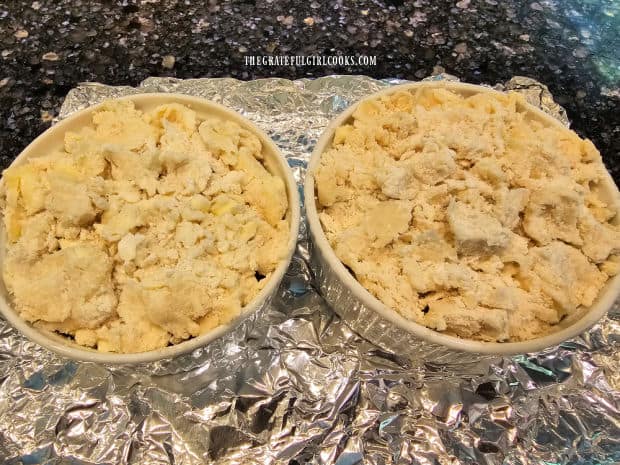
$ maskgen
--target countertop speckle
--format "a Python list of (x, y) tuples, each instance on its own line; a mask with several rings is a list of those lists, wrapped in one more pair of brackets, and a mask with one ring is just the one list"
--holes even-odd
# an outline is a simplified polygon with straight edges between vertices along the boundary
[[(35, 137), (50, 125), (68, 91), (82, 81), (95, 81), (119, 85), (135, 85), (148, 76), (173, 76), (181, 78), (230, 76), (244, 80), (274, 76), (287, 78), (314, 77), (330, 74), (363, 74), (378, 78), (393, 77), (415, 80), (444, 71), (472, 83), (495, 83), (519, 74), (543, 81), (568, 112), (574, 129), (581, 135), (593, 139), (618, 184), (620, 176), (620, 49), (617, 45), (620, 34), (620, 4), (615, 0), (541, 0), (537, 1), (495, 0), (400, 0), (343, 2), (253, 0), (193, 2), (176, 0), (106, 1), (67, 0), (15, 1), (0, 3), (0, 163), (3, 169)], [(282, 55), (338, 55), (352, 56), (376, 56), (376, 65), (320, 66), (246, 66), (245, 56)]]

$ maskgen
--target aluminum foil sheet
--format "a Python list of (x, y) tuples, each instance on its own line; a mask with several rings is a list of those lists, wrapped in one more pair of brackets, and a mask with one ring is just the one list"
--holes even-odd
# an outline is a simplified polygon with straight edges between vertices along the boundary
[[(302, 224), (298, 250), (280, 288), (270, 305), (232, 332), (204, 348), (173, 360), (135, 367), (112, 367), (64, 360), (28, 341), (0, 319), (0, 462), (8, 464), (338, 464), (609, 464), (620, 463), (620, 309), (618, 303), (603, 321), (581, 337), (539, 353), (510, 357), (475, 356), (421, 344), (406, 353), (385, 351), (357, 334), (324, 303), (310, 268), (306, 229)], [(237, 110), (266, 130), (282, 149), (301, 184), (312, 147), (328, 121), (355, 100), (398, 81), (379, 81), (360, 76), (333, 76), (312, 80), (270, 79), (246, 82), (229, 79), (178, 80), (167, 78), (149, 78), (136, 88), (83, 84), (69, 93), (59, 117), (109, 97), (151, 91), (177, 92), (206, 97)], [(525, 92), (532, 101), (565, 121), (565, 115), (540, 83), (516, 77), (501, 87)]]

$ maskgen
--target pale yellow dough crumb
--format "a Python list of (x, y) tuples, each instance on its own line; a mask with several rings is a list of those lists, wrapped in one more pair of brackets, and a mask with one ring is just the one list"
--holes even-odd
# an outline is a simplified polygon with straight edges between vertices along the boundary
[(169, 103), (144, 114), (129, 101), (109, 101), (93, 115), (92, 124), (77, 132), (66, 132), (64, 150), (39, 156), (4, 171), (3, 216), (8, 241), (2, 270), (4, 281), (21, 316), (36, 326), (74, 337), (79, 344), (107, 352), (131, 353), (158, 349), (201, 334), (235, 318), (257, 294), (286, 253), (289, 231), (288, 202), (284, 183), (264, 157), (262, 143), (254, 134), (231, 121), (201, 118), (186, 106)]
[(407, 318), (441, 332), (482, 341), (523, 341), (552, 332), (560, 320), (590, 306), (607, 280), (619, 272), (620, 230), (615, 224), (617, 212), (596, 190), (606, 172), (599, 153), (590, 141), (580, 139), (574, 132), (529, 119), (518, 94), (499, 95), (482, 93), (466, 98), (445, 89), (422, 88), (362, 102), (353, 114), (352, 122), (337, 128), (331, 148), (323, 154), (315, 174), (319, 217), (328, 240), (340, 259), (372, 294)]

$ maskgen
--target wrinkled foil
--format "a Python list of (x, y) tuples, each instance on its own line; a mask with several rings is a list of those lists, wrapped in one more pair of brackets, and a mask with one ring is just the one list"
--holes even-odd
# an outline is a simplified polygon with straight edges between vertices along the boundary
[[(317, 292), (317, 282), (311, 269), (306, 227), (302, 221), (297, 252), (272, 303), (212, 344), (176, 359), (133, 367), (113, 367), (64, 360), (22, 337), (4, 321), (0, 319), (0, 462), (10, 464), (334, 464), (338, 465), (369, 464), (610, 464), (620, 462), (620, 308), (617, 303), (602, 322), (577, 338), (539, 353), (508, 357), (459, 353), (422, 343), (405, 352), (390, 352), (364, 339), (334, 313)], [(379, 81), (360, 76), (332, 76), (313, 80), (268, 79), (246, 82), (229, 79), (180, 80), (169, 78), (149, 78), (136, 88), (86, 83), (69, 92), (59, 118), (106, 98), (142, 92), (177, 92), (208, 98), (237, 110), (266, 131), (282, 149), (300, 185), (313, 146), (327, 123), (353, 101), (401, 80)], [(517, 77), (497, 88), (521, 91), (532, 102), (565, 122), (567, 117), (541, 83)], [(452, 79), (443, 75), (432, 79)]]

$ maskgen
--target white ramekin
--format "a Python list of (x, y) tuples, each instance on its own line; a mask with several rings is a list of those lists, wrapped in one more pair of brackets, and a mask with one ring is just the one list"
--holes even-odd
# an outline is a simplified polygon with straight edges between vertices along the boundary
[[(321, 293), (336, 312), (364, 337), (380, 346), (398, 353), (408, 352), (411, 347), (420, 346), (421, 340), (435, 344), (439, 344), (455, 350), (486, 354), (510, 354), (534, 352), (560, 343), (581, 334), (604, 316), (620, 293), (620, 274), (608, 281), (591, 307), (584, 309), (577, 318), (558, 324), (556, 331), (543, 337), (521, 342), (484, 342), (465, 339), (440, 333), (407, 319), (385, 305), (362, 286), (347, 270), (333, 251), (322, 229), (316, 207), (314, 175), (323, 152), (330, 148), (335, 130), (350, 120), (359, 103), (350, 107), (330, 123), (317, 143), (309, 164), (304, 187), (304, 200), (311, 241), (311, 260)], [(375, 99), (399, 91), (416, 89), (421, 87), (444, 88), (466, 96), (478, 93), (500, 93), (492, 89), (480, 86), (455, 82), (438, 81), (434, 82), (421, 82), (394, 86), (369, 96), (365, 100)], [(607, 172), (600, 189), (606, 201), (618, 210), (620, 206), (620, 194), (611, 176)], [(567, 129), (559, 121), (528, 103), (525, 108), (531, 117), (560, 128)]]
[[(144, 93), (121, 98), (118, 100), (131, 100), (139, 110), (150, 110), (161, 104), (174, 103), (184, 104), (203, 117), (212, 116), (236, 122), (253, 133), (261, 140), (265, 156), (275, 160), (280, 175), (286, 185), (289, 205), (287, 215), (290, 222), (290, 229), (285, 257), (276, 268), (266, 285), (251, 302), (242, 309), (238, 317), (225, 325), (221, 325), (202, 335), (162, 349), (139, 353), (124, 354), (104, 353), (81, 346), (55, 333), (38, 329), (21, 318), (11, 305), (11, 300), (0, 277), (0, 311), (9, 323), (34, 342), (61, 355), (75, 360), (97, 362), (107, 364), (135, 364), (170, 359), (203, 346), (231, 331), (249, 316), (264, 308), (275, 294), (289, 264), (296, 245), (300, 219), (300, 202), (297, 186), (287, 162), (273, 141), (261, 130), (245, 118), (235, 112), (208, 100), (179, 94), (157, 93)], [(63, 147), (65, 132), (79, 129), (91, 123), (93, 113), (99, 109), (101, 105), (96, 105), (77, 112), (53, 126), (38, 137), (19, 154), (11, 166), (23, 164), (28, 158), (42, 155)], [(0, 250), (3, 257), (5, 252), (6, 233), (3, 222), (0, 222)]]

